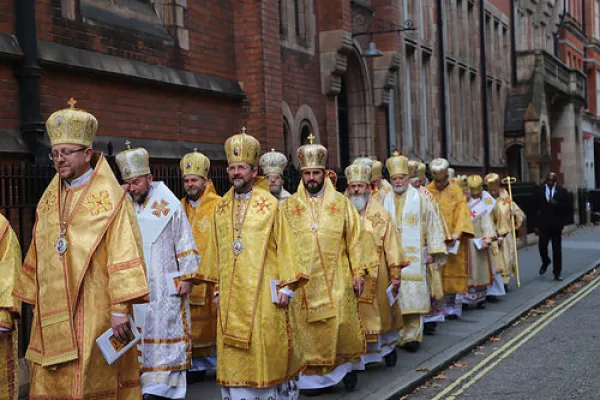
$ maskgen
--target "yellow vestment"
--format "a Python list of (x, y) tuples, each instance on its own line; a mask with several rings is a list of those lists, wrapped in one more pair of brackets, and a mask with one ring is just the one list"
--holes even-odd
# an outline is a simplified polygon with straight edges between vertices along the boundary
[(467, 258), (468, 252), (467, 239), (472, 238), (474, 234), (474, 229), (472, 224), (466, 199), (461, 189), (455, 183), (450, 183), (441, 191), (437, 190), (435, 180), (426, 187), (438, 202), (446, 224), (452, 235), (455, 235), (461, 241), (456, 255), (448, 254), (447, 262), (442, 266), (443, 288), (444, 294), (463, 294), (467, 292), (469, 279)]
[[(29, 347), (26, 356), (31, 362), (31, 376), (30, 399), (84, 399), (91, 398), (114, 399), (139, 399), (141, 395), (139, 369), (135, 350), (130, 350), (112, 365), (107, 364), (95, 340), (111, 327), (111, 312), (132, 314), (131, 303), (144, 302), (148, 293), (139, 228), (131, 204), (103, 156), (94, 155), (92, 166), (94, 170), (88, 182), (74, 189), (68, 189), (57, 174), (44, 193), (37, 207), (37, 216), (31, 245), (13, 291), (14, 296), (34, 306), (34, 316)], [(66, 236), (68, 248), (61, 257), (55, 248), (59, 235), (61, 218), (67, 221)]]
[[(192, 327), (192, 357), (203, 357), (211, 355), (213, 351), (213, 347), (216, 343), (216, 328), (217, 312), (213, 305), (214, 286), (205, 283), (194, 287), (193, 291), (189, 298)], [(221, 198), (216, 192), (213, 184), (210, 181), (196, 207), (192, 206), (185, 197), (181, 201), (191, 226), (200, 257), (204, 258), (210, 239), (210, 230), (216, 205)]]
[(308, 367), (304, 374), (311, 375), (325, 375), (345, 362), (358, 362), (366, 350), (366, 336), (359, 317), (358, 303), (353, 287), (353, 276), (364, 276), (367, 269), (376, 268), (379, 264), (378, 253), (368, 244), (372, 242), (360, 224), (360, 216), (350, 201), (335, 189), (329, 178), (325, 178), (322, 197), (310, 197), (301, 181), (297, 192), (282, 205), (290, 225), (290, 230), (295, 243), (294, 254), (298, 263), (306, 268), (311, 279), (299, 293), (292, 305), (296, 314), (300, 341)]
[(524, 221), (525, 215), (521, 209), (513, 202), (512, 202), (508, 193), (505, 189), (500, 189), (500, 194), (496, 200), (496, 204), (491, 214), (498, 237), (503, 239), (500, 243), (494, 242), (493, 246), (498, 246), (498, 250), (493, 253), (494, 264), (497, 272), (502, 274), (504, 283), (508, 283), (511, 276), (515, 274), (516, 258), (514, 252), (511, 218), (511, 202), (512, 207), (515, 212), (515, 229), (518, 230)]
[[(367, 342), (377, 342), (377, 335), (394, 331), (399, 331), (402, 327), (402, 316), (398, 301), (391, 308), (386, 293), (392, 279), (401, 279), (401, 269), (409, 264), (406, 255), (402, 249), (396, 229), (391, 217), (380, 203), (371, 198), (366, 208), (361, 214), (361, 219), (366, 230), (373, 238), (379, 259), (379, 267), (369, 270), (365, 280), (364, 290), (359, 300), (359, 306), (360, 316), (367, 335)], [(383, 342), (382, 346), (392, 344)]]
[(18, 372), (18, 324), (17, 319), (21, 311), (21, 302), (12, 296), (12, 290), (16, 278), (21, 269), (21, 252), (19, 243), (15, 234), (5, 217), (0, 213), (0, 328), (8, 330), (0, 333), (0, 400), (17, 400), (19, 395)]
[[(295, 262), (293, 245), (284, 214), (280, 212), (278, 200), (262, 187), (255, 185), (247, 199), (244, 195), (236, 197), (232, 187), (217, 204), (211, 226), (210, 243), (199, 266), (198, 279), (216, 284), (219, 292), (219, 307), (217, 323), (217, 383), (224, 386), (265, 388), (286, 382), (299, 374), (303, 368), (300, 346), (295, 341), (296, 328), (292, 309), (276, 307), (271, 298), (271, 280), (280, 280), (280, 285), (293, 290), (305, 283), (307, 277)], [(243, 248), (236, 258), (233, 248), (238, 233)]]
[(372, 197), (381, 204), (383, 204), (384, 199), (386, 195), (392, 191), (392, 187), (391, 185), (386, 179), (382, 178), (378, 186), (373, 188), (373, 192)]

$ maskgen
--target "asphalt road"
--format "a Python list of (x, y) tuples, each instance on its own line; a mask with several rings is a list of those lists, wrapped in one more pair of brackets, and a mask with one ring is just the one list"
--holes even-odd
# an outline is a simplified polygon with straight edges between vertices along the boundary
[(600, 351), (600, 277), (573, 293), (549, 302), (531, 316), (521, 321), (480, 347), (410, 395), (403, 397), (403, 400), (445, 399), (486, 400), (531, 400), (600, 399), (600, 365), (598, 358)]

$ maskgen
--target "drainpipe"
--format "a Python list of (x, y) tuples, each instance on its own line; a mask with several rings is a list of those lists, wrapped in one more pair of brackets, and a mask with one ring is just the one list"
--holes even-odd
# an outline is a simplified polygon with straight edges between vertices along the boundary
[(559, 25), (559, 26), (554, 36), (555, 36), (554, 41), (554, 55), (558, 58), (560, 59), (559, 48), (559, 40), (560, 34), (565, 24), (566, 20), (567, 10), (566, 12), (567, 6), (567, 0), (563, 0), (563, 11)]
[(36, 25), (35, 0), (14, 0), (15, 10), (15, 28), (16, 36), (23, 53), (22, 64), (17, 68), (16, 73), (19, 85), (19, 96), (20, 128), (22, 136), (34, 156), (35, 164), (48, 164), (47, 154), (49, 150), (45, 137), (45, 129), (41, 114), (41, 96), (40, 81), (41, 71), (38, 61), (38, 55)]
[(511, 9), (510, 16), (510, 31), (511, 53), (511, 85), (513, 88), (516, 87), (517, 81), (517, 68), (516, 45), (516, 18), (515, 13), (516, 9), (515, 0), (510, 0), (510, 5)]
[(437, 14), (438, 38), (439, 69), (440, 75), (440, 96), (439, 96), (441, 115), (441, 157), (448, 159), (447, 126), (446, 101), (446, 86), (445, 63), (444, 32), (444, 20), (443, 16), (444, 12), (442, 0), (436, 0)]
[(484, 173), (487, 174), (490, 172), (490, 144), (488, 118), (487, 86), (487, 66), (486, 53), (485, 30), (485, 0), (479, 0), (479, 12), (480, 33), (480, 65), (481, 93), (482, 115), (483, 142), (484, 148)]

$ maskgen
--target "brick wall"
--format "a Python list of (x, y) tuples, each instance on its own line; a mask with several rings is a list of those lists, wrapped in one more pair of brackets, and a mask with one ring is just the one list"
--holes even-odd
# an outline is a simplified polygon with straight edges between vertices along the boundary
[(4, 64), (0, 59), (0, 131), (3, 129), (7, 129), (17, 131), (19, 127), (18, 112), (18, 85), (14, 76), (14, 71), (12, 65), (8, 64)]
[(6, 0), (0, 2), (0, 32), (13, 33), (14, 29), (14, 2)]

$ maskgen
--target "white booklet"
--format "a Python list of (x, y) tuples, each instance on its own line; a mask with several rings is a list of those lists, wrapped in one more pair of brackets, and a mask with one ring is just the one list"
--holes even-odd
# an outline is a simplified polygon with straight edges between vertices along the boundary
[(482, 238), (474, 238), (476, 239), (472, 239), (473, 244), (474, 244), (477, 249), (477, 250), (481, 250), (483, 247), (484, 243)]
[(177, 292), (179, 285), (179, 279), (183, 272), (177, 271), (173, 272), (170, 272), (166, 273), (167, 288), (170, 296), (177, 296)]
[(458, 240), (456, 240), (454, 246), (448, 248), (448, 253), (451, 254), (456, 255), (458, 251), (460, 243), (460, 241)]
[(276, 304), (277, 302), (278, 287), (280, 284), (280, 280), (271, 279), (270, 282), (270, 287), (272, 303)]
[(400, 292), (399, 290), (395, 297), (393, 293), (393, 285), (390, 285), (386, 290), (386, 294), (387, 294), (390, 306), (391, 307), (397, 302), (400, 294)]
[(112, 364), (132, 347), (141, 339), (141, 334), (130, 315), (129, 320), (132, 336), (127, 342), (122, 342), (114, 336), (112, 328), (110, 328), (95, 340), (100, 349), (108, 364)]

